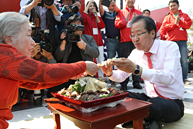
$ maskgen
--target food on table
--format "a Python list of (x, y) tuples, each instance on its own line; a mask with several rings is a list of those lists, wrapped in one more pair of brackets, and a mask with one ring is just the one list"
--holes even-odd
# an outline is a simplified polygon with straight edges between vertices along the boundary
[(75, 99), (84, 101), (88, 101), (103, 98), (108, 97), (119, 94), (123, 94), (124, 92), (118, 89), (108, 88), (106, 83), (98, 80), (98, 79), (90, 77), (82, 77), (84, 78), (79, 78), (75, 83), (75, 84), (69, 86), (69, 88), (65, 90), (65, 89), (58, 91), (58, 94), (62, 95)]

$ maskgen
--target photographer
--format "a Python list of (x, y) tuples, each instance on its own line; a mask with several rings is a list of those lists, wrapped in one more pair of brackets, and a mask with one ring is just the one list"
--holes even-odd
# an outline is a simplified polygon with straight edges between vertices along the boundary
[(81, 7), (81, 1), (77, 0), (73, 1), (75, 0), (60, 0), (62, 1), (59, 1), (63, 3), (63, 7), (62, 7), (61, 11), (63, 14), (62, 16), (64, 19), (64, 24), (60, 24), (58, 25), (57, 26), (57, 31), (59, 32), (63, 29), (65, 25), (63, 25), (66, 24), (67, 24), (67, 19), (68, 21), (69, 17), (74, 15), (75, 14), (79, 15), (80, 16), (81, 16), (79, 12), (79, 11)]
[[(34, 49), (32, 51), (32, 55), (31, 55), (33, 59), (38, 60), (36, 61), (41, 61), (41, 62), (53, 64), (53, 63), (57, 63), (52, 54), (52, 53), (47, 51), (43, 49), (41, 49), (41, 47), (37, 42), (34, 46)], [(34, 106), (42, 106), (42, 96), (41, 92), (42, 93), (41, 91), (45, 92), (44, 91), (43, 89), (41, 90), (32, 90), (28, 91), (32, 94), (33, 94), (33, 102)]]
[(54, 3), (54, 0), (28, 0), (26, 3), (26, 5), (20, 9), (20, 13), (27, 15), (29, 17), (30, 15), (30, 21), (35, 26), (33, 31), (32, 38), (33, 38), (35, 42), (39, 43), (40, 41), (44, 40), (42, 35), (44, 35), (44, 30), (47, 29), (49, 33), (48, 32), (49, 42), (52, 44), (53, 48), (52, 52), (53, 52), (55, 47), (59, 44), (60, 40), (59, 42), (58, 32), (56, 30), (55, 25), (62, 24), (63, 24), (64, 21), (62, 17), (62, 13), (59, 12), (59, 6)]
[[(80, 41), (76, 42), (71, 41), (67, 40), (68, 41), (64, 40), (61, 43), (61, 44), (56, 50), (54, 55), (57, 61), (63, 63), (73, 63), (79, 61), (93, 61), (93, 58), (97, 58), (99, 55), (99, 51), (97, 45), (93, 36), (82, 34), (83, 31), (76, 30), (76, 31), (71, 33), (79, 35), (80, 39)], [(75, 80), (69, 80), (69, 81), (58, 86), (50, 88), (48, 91), (47, 97), (51, 97), (52, 95), (48, 92), (53, 91), (57, 91), (65, 87), (67, 89), (70, 84), (74, 84)], [(68, 26), (71, 25), (82, 25), (83, 23), (83, 21), (81, 17), (77, 15), (72, 15), (68, 20)], [(61, 39), (67, 39), (64, 37), (68, 36), (68, 37), (73, 34), (67, 34), (64, 32), (60, 35)]]

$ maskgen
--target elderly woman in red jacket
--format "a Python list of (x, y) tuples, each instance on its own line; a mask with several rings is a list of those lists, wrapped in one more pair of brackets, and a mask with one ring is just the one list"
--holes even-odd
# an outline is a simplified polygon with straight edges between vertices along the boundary
[(0, 101), (0, 129), (4, 129), (8, 128), (8, 123), (5, 121), (13, 118), (11, 111), (11, 107), (17, 102), (18, 92), (18, 88), (20, 87), (33, 90), (50, 88), (51, 87), (59, 84), (69, 80), (69, 79), (79, 75), (85, 72), (85, 71), (89, 74), (94, 75), (99, 69), (95, 63), (89, 62), (83, 62), (83, 61), (75, 63), (69, 64), (49, 64), (40, 62), (30, 58), (33, 50), (34, 41), (31, 37), (32, 30), (27, 17), (21, 14), (14, 12), (5, 12), (0, 14), (0, 74), (0, 96), (1, 94)]
[[(104, 53), (103, 43), (102, 39), (101, 30), (102, 29), (106, 26), (105, 25), (101, 17), (99, 15), (98, 17), (97, 11), (98, 13), (98, 8), (96, 2), (93, 0), (91, 0), (87, 2), (87, 5), (85, 10), (81, 15), (81, 16), (83, 19), (83, 23), (85, 27), (84, 34), (87, 34), (93, 36), (96, 42), (100, 53), (99, 52), (99, 57), (95, 59), (97, 59), (97, 63), (102, 63), (102, 62), (104, 59), (103, 53)], [(103, 76), (103, 74), (101, 70), (98, 72), (98, 76), (104, 77)]]

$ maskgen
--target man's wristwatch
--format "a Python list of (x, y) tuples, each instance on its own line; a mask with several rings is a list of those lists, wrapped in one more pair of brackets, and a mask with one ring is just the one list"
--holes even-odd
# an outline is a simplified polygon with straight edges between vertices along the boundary
[(139, 75), (140, 71), (140, 66), (138, 65), (136, 65), (136, 67), (134, 71), (135, 76), (136, 75)]

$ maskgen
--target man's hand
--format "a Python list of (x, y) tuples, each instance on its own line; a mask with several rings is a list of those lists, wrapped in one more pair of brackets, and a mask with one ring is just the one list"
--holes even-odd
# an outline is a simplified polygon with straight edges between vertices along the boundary
[(137, 15), (135, 11), (132, 16), (132, 19), (136, 17)]
[(60, 16), (59, 10), (57, 8), (54, 3), (50, 6), (49, 6), (44, 3), (44, 6), (49, 9), (51, 9), (54, 15), (56, 16)]
[(81, 39), (78, 43), (77, 41), (77, 46), (81, 49), (85, 50), (86, 46), (86, 43)]
[(99, 67), (93, 62), (89, 61), (85, 61), (86, 65), (86, 71), (85, 72), (90, 75), (93, 76), (94, 76), (99, 69)]
[[(66, 40), (62, 40), (60, 47), (61, 52), (62, 51), (65, 50), (66, 42)], [(66, 35), (66, 33), (64, 32), (60, 35), (60, 39), (65, 39)]]
[(66, 37), (66, 33), (64, 32), (60, 35), (60, 39), (64, 39)]
[(129, 10), (128, 16), (127, 14), (126, 22), (130, 21), (129, 20), (129, 17), (131, 12)]
[(112, 0), (110, 4), (113, 8), (116, 4), (117, 3), (113, 0)]
[(43, 55), (45, 57), (49, 60), (53, 58), (53, 56), (51, 52), (47, 52), (46, 50), (42, 49), (41, 55)]
[(118, 60), (112, 61), (112, 63), (114, 66), (115, 64), (118, 69), (128, 73), (133, 73), (136, 67), (136, 66), (131, 60), (124, 58), (120, 58), (120, 60)]
[(37, 53), (41, 51), (41, 49), (39, 43), (35, 43), (34, 48), (32, 51), (31, 57), (35, 57), (33, 56), (37, 55)]
[(100, 69), (101, 67), (101, 69), (105, 75), (106, 74), (107, 76), (111, 76), (112, 74), (113, 67), (112, 60), (110, 59), (106, 60), (108, 61), (103, 61), (102, 64), (97, 64)]
[(66, 10), (70, 13), (72, 13), (72, 12), (68, 5), (65, 5)]
[(177, 25), (180, 21), (180, 16), (178, 15), (175, 20), (175, 24)]
[(42, 0), (33, 0), (32, 2), (33, 6), (37, 6), (38, 4), (42, 2)]

